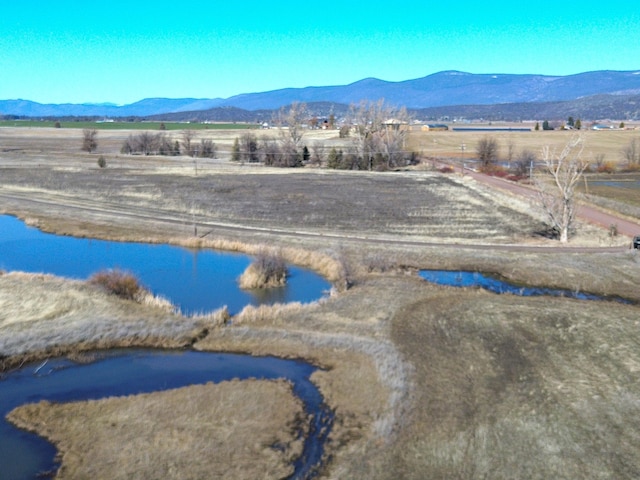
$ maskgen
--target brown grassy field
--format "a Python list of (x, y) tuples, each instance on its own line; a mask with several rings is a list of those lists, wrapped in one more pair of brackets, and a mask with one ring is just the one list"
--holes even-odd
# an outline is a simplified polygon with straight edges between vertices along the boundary
[[(283, 381), (236, 381), (193, 386), (151, 394), (144, 394), (129, 398), (117, 398), (61, 404), (42, 402), (19, 407), (10, 413), (9, 419), (22, 427), (40, 434), (59, 446), (62, 466), (56, 477), (62, 479), (92, 478), (109, 480), (138, 478), (143, 479), (264, 478), (285, 478), (293, 473), (292, 461), (302, 452), (302, 439), (298, 438), (298, 430), (303, 425), (304, 411), (300, 400), (293, 396), (290, 385)], [(244, 400), (256, 396), (261, 399), (259, 406)]]
[[(498, 144), (498, 154), (501, 159), (508, 158), (510, 145), (515, 156), (525, 149), (539, 155), (543, 146), (548, 145), (551, 149), (556, 148), (561, 149), (573, 135), (579, 134), (584, 137), (585, 147), (585, 158), (595, 163), (596, 158), (600, 157), (605, 161), (621, 164), (625, 161), (622, 151), (633, 138), (640, 138), (640, 130), (608, 130), (602, 131), (582, 130), (578, 132), (574, 131), (559, 131), (535, 131), (525, 132), (513, 131), (481, 132), (477, 131), (469, 132), (440, 131), (428, 132), (414, 132), (411, 137), (409, 146), (427, 156), (469, 158), (476, 156), (476, 149), (479, 141), (486, 136), (494, 137)], [(531, 125), (509, 124), (505, 127), (534, 127)]]
[[(247, 308), (227, 323), (221, 318), (186, 318), (156, 307), (117, 299), (84, 284), (60, 279), (12, 274), (0, 275), (0, 352), (8, 366), (24, 358), (104, 344), (194, 345), (198, 349), (235, 351), (305, 358), (325, 368), (312, 377), (337, 415), (327, 452), (331, 457), (321, 478), (637, 478), (640, 473), (640, 442), (636, 434), (640, 356), (637, 306), (557, 299), (498, 296), (484, 292), (432, 286), (417, 278), (416, 268), (468, 269), (498, 273), (516, 282), (640, 299), (640, 256), (627, 248), (629, 239), (609, 237), (608, 232), (580, 224), (568, 248), (540, 236), (541, 216), (530, 204), (457, 175), (442, 175), (425, 165), (411, 171), (383, 173), (335, 172), (314, 168), (280, 170), (248, 165), (231, 165), (224, 159), (198, 161), (197, 176), (192, 158), (122, 157), (117, 150), (128, 132), (100, 132), (98, 154), (80, 153), (80, 133), (0, 130), (0, 211), (19, 215), (50, 231), (94, 237), (177, 243), (255, 252), (263, 246), (280, 248), (285, 259), (319, 270), (336, 282), (347, 274), (354, 286), (315, 304)], [(417, 134), (411, 141), (450, 150), (463, 139), (472, 150), (474, 133), (436, 132)], [(589, 132), (587, 144), (618, 152), (633, 132)], [(509, 133), (509, 138), (533, 146), (551, 138), (566, 139), (565, 132)], [(121, 401), (118, 408), (158, 401), (155, 394)], [(77, 435), (59, 427), (60, 442), (73, 442)], [(326, 143), (342, 141), (331, 131), (317, 134)], [(229, 145), (236, 133), (210, 132)], [(96, 162), (99, 154), (107, 156), (107, 169), (99, 169)], [(247, 408), (260, 408), (256, 396), (247, 399)], [(201, 438), (193, 437), (194, 448), (202, 450)], [(172, 437), (170, 426), (157, 436)]]

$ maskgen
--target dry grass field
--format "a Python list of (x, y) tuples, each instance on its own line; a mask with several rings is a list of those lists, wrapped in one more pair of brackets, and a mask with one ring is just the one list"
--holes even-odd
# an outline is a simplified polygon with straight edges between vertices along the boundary
[[(59, 446), (62, 465), (56, 478), (65, 479), (89, 478), (110, 480), (138, 478), (143, 479), (263, 478), (285, 478), (293, 473), (292, 463), (302, 452), (302, 441), (297, 434), (304, 415), (301, 401), (292, 394), (290, 385), (283, 381), (237, 381), (199, 385), (152, 394), (143, 394), (128, 398), (116, 398), (64, 404), (38, 403), (20, 407), (11, 413), (10, 420), (22, 427), (40, 434)], [(259, 406), (243, 400), (256, 396), (261, 399)]]
[[(280, 248), (286, 259), (321, 271), (335, 282), (347, 274), (354, 286), (315, 304), (247, 308), (226, 324), (218, 318), (186, 318), (161, 308), (113, 298), (81, 282), (9, 273), (0, 276), (0, 352), (6, 368), (25, 359), (100, 345), (192, 345), (197, 349), (246, 352), (304, 358), (324, 368), (312, 376), (336, 417), (321, 478), (506, 478), (638, 478), (640, 474), (640, 441), (636, 420), (640, 398), (639, 306), (565, 299), (525, 298), (429, 285), (415, 275), (418, 268), (467, 269), (497, 273), (515, 282), (627, 297), (640, 302), (640, 255), (628, 248), (628, 241), (581, 223), (567, 248), (537, 234), (542, 228), (540, 213), (530, 203), (490, 189), (458, 174), (443, 175), (424, 164), (403, 173), (339, 172), (310, 167), (290, 171), (230, 163), (224, 158), (207, 160), (119, 155), (119, 148), (128, 131), (99, 132), (97, 154), (80, 153), (81, 132), (62, 129), (0, 129), (0, 212), (16, 214), (45, 229), (61, 233), (104, 238), (177, 243), (257, 252), (261, 246)], [(409, 140), (426, 155), (452, 155), (464, 140), (468, 153), (479, 136), (460, 132), (419, 132)], [(96, 404), (132, 420), (138, 408), (171, 401), (162, 393)], [(634, 132), (587, 132), (587, 147), (617, 154)], [(540, 148), (548, 139), (566, 140), (565, 132), (496, 132), (517, 143), (516, 148)], [(184, 445), (202, 452), (216, 423), (206, 423), (206, 410)], [(81, 411), (88, 424), (103, 415), (85, 404), (47, 407), (31, 423), (68, 408), (72, 418)], [(80, 435), (63, 421), (46, 434), (62, 445), (78, 445)], [(229, 147), (237, 132), (210, 131), (213, 140)], [(255, 467), (268, 473), (272, 461), (250, 452)], [(335, 132), (318, 132), (313, 140), (341, 144)], [(154, 438), (172, 440), (172, 426), (165, 425), (152, 432)], [(92, 465), (117, 461), (106, 447)], [(259, 396), (245, 396), (246, 408), (260, 409)], [(132, 422), (127, 435), (152, 435)], [(295, 418), (296, 407), (283, 406), (283, 419)], [(66, 456), (65, 473), (83, 462)], [(268, 419), (259, 415), (251, 421), (269, 431)], [(141, 464), (133, 476), (155, 475)], [(99, 154), (107, 158), (105, 170), (96, 166)], [(210, 393), (190, 391), (194, 401)], [(157, 442), (154, 455), (171, 444)], [(106, 446), (125, 437), (105, 437)]]

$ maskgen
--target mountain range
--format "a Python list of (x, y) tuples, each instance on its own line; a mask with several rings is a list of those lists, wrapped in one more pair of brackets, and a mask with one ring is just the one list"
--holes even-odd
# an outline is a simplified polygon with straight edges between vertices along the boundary
[(477, 112), (475, 113), (518, 110), (517, 116), (528, 118), (543, 118), (524, 114), (528, 111), (535, 112), (560, 102), (574, 102), (571, 107), (579, 110), (572, 115), (584, 118), (589, 117), (580, 113), (580, 104), (590, 108), (592, 103), (606, 104), (610, 111), (609, 117), (629, 119), (629, 115), (638, 115), (638, 107), (633, 107), (640, 99), (640, 71), (612, 71), (604, 70), (565, 76), (554, 76), (530, 74), (475, 74), (457, 71), (444, 71), (416, 79), (396, 82), (367, 78), (348, 85), (319, 87), (289, 88), (257, 93), (248, 93), (225, 98), (202, 99), (188, 98), (177, 99), (149, 98), (131, 104), (120, 106), (112, 104), (42, 104), (25, 100), (0, 100), (0, 115), (26, 117), (146, 117), (182, 113), (182, 117), (192, 116), (196, 112), (209, 112), (228, 117), (245, 112), (253, 112), (254, 117), (261, 111), (271, 111), (296, 102), (343, 106), (366, 100), (376, 101), (383, 98), (387, 104), (406, 107), (414, 112), (421, 112), (435, 117), (446, 115), (453, 116), (456, 111)]

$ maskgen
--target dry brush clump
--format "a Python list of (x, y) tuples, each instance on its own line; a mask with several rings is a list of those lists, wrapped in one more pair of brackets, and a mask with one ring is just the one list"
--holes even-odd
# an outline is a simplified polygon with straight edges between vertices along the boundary
[(254, 261), (248, 266), (239, 279), (240, 288), (245, 289), (255, 289), (281, 287), (285, 285), (288, 271), (285, 261), (280, 251), (263, 248), (258, 251)]
[(104, 290), (109, 293), (128, 300), (134, 300), (138, 299), (143, 289), (136, 277), (130, 273), (116, 269), (110, 269), (94, 273), (89, 279), (90, 284), (101, 287)]

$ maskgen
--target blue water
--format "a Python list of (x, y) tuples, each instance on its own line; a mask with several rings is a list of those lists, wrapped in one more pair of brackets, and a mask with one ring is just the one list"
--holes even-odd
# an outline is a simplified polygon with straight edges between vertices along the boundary
[(565, 297), (586, 300), (612, 300), (624, 303), (633, 303), (632, 301), (616, 297), (610, 297), (597, 295), (583, 292), (561, 289), (556, 289), (544, 287), (521, 286), (510, 283), (495, 277), (477, 272), (463, 271), (429, 270), (420, 270), (419, 275), (424, 279), (432, 283), (443, 285), (458, 287), (479, 287), (495, 293), (501, 294), (506, 293), (524, 296), (538, 296), (542, 295), (560, 297)]
[(48, 234), (27, 226), (20, 220), (12, 216), (0, 215), (0, 269), (30, 272), (42, 272), (75, 279), (86, 279), (98, 271), (110, 268), (117, 268), (132, 272), (147, 289), (168, 299), (185, 314), (212, 311), (226, 305), (232, 315), (237, 313), (247, 305), (298, 302), (307, 303), (320, 299), (330, 288), (330, 283), (316, 273), (297, 267), (289, 266), (289, 275), (286, 286), (253, 292), (238, 289), (237, 279), (251, 262), (251, 256), (205, 250), (195, 250), (174, 246), (97, 240)]
[(294, 463), (295, 472), (291, 479), (314, 478), (322, 460), (324, 443), (332, 426), (333, 414), (325, 405), (319, 391), (309, 378), (316, 368), (301, 361), (243, 355), (184, 351), (121, 350), (117, 351), (91, 352), (100, 358), (92, 363), (76, 364), (62, 357), (29, 365), (0, 377), (0, 480), (35, 479), (39, 473), (55, 470), (59, 466), (54, 463), (55, 448), (42, 438), (15, 428), (5, 420), (6, 414), (19, 405), (46, 400), (64, 402), (144, 393), (224, 380), (253, 378), (264, 379), (285, 378), (292, 382), (294, 392), (304, 403), (309, 419), (310, 434), (306, 437), (302, 456)]
[(640, 189), (640, 181), (626, 181), (604, 180), (590, 180), (589, 183), (592, 186), (605, 186), (617, 188), (634, 189)]

